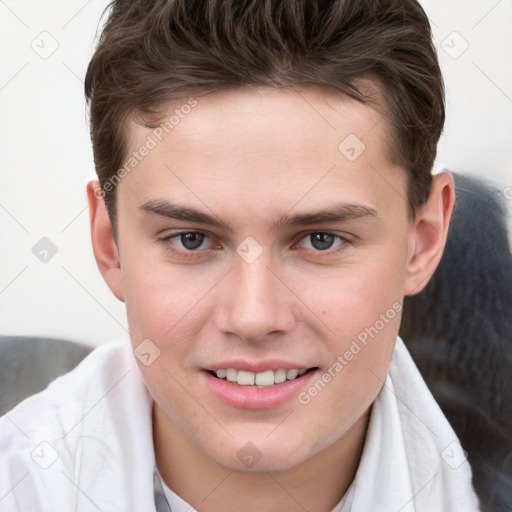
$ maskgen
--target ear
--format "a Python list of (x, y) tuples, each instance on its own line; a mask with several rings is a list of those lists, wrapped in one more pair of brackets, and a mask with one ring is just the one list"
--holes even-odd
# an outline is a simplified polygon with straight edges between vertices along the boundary
[(124, 302), (124, 298), (122, 284), (121, 270), (118, 249), (114, 237), (111, 223), (107, 213), (101, 189), (98, 181), (94, 180), (87, 183), (87, 192), (90, 216), (91, 236), (94, 254), (99, 269), (105, 281), (112, 292), (119, 300)]
[(447, 239), (448, 230), (455, 199), (455, 187), (453, 177), (449, 172), (443, 171), (433, 177), (430, 194), (428, 200), (418, 211), (415, 219), (412, 224), (409, 236), (409, 245), (408, 262), (404, 287), (404, 295), (413, 295), (419, 293), (426, 285), (435, 271), (441, 259)]

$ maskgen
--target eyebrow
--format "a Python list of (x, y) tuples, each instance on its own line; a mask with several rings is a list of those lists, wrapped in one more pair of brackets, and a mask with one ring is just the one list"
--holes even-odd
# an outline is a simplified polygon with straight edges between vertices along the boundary
[[(374, 208), (357, 203), (338, 203), (322, 209), (304, 213), (296, 213), (292, 215), (286, 214), (281, 215), (271, 229), (283, 229), (293, 226), (306, 226), (316, 224), (338, 222), (345, 222), (362, 218), (377, 218), (377, 212)], [(150, 200), (138, 207), (141, 212), (179, 220), (204, 224), (231, 232), (235, 231), (230, 223), (223, 220), (214, 214), (208, 214), (194, 208), (178, 204), (171, 203), (165, 200)]]

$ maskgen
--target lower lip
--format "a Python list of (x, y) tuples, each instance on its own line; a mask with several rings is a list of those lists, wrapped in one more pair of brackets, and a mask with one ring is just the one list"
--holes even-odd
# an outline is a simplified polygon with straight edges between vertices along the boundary
[(224, 379), (219, 379), (215, 377), (207, 371), (202, 372), (206, 379), (206, 383), (208, 387), (215, 395), (226, 403), (237, 408), (248, 409), (267, 409), (279, 407), (296, 397), (309, 383), (318, 370), (314, 370), (306, 373), (302, 376), (290, 381), (262, 388), (258, 388), (249, 386), (242, 386), (228, 381)]

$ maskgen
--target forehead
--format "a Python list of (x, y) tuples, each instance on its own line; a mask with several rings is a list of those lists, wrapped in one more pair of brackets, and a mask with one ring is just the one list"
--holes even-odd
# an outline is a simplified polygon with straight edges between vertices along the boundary
[[(246, 153), (259, 150), (263, 143), (266, 150), (281, 145), (288, 139), (305, 150), (312, 149), (316, 151), (327, 146), (319, 141), (329, 142), (337, 151), (340, 136), (349, 131), (363, 139), (376, 127), (375, 136), (387, 135), (388, 127), (381, 114), (371, 107), (356, 101), (330, 87), (286, 88), (248, 87), (224, 90), (198, 96), (186, 96), (159, 108), (164, 114), (155, 128), (149, 129), (131, 120), (128, 124), (128, 139), (130, 147), (137, 147), (150, 130), (159, 139), (171, 134), (178, 150), (182, 137), (190, 145), (193, 137), (199, 144), (211, 142), (213, 138), (218, 144), (225, 138), (241, 140), (248, 136), (255, 135), (261, 136), (250, 145), (243, 148)], [(382, 100), (377, 89), (373, 88), (377, 101), (381, 104)], [(172, 144), (171, 136), (166, 140)]]
[(381, 202), (405, 202), (405, 173), (388, 158), (388, 125), (377, 110), (327, 88), (279, 89), (256, 87), (214, 93), (169, 103), (160, 125), (150, 129), (132, 121), (128, 125), (128, 158), (145, 147), (151, 147), (136, 164), (119, 188), (127, 186), (137, 191), (140, 200), (149, 200), (185, 193), (197, 204), (202, 197), (221, 204), (229, 197), (238, 206), (250, 198), (261, 206), (286, 196), (288, 206), (306, 196), (312, 205), (319, 206), (327, 195), (340, 194), (376, 208)]

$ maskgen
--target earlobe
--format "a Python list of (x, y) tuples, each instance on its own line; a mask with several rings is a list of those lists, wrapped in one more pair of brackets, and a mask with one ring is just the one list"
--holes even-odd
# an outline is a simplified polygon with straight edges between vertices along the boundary
[(455, 200), (455, 189), (453, 177), (449, 172), (444, 171), (433, 177), (430, 194), (426, 203), (419, 209), (412, 225), (409, 237), (409, 251), (406, 278), (404, 285), (404, 295), (413, 295), (420, 292), (426, 285), (435, 271), (441, 259), (446, 242), (450, 220)]
[(120, 262), (118, 248), (115, 241), (110, 220), (107, 213), (100, 186), (98, 180), (93, 180), (87, 184), (87, 193), (90, 217), (91, 237), (95, 258), (99, 269), (105, 281), (113, 293), (120, 301), (124, 300)]

